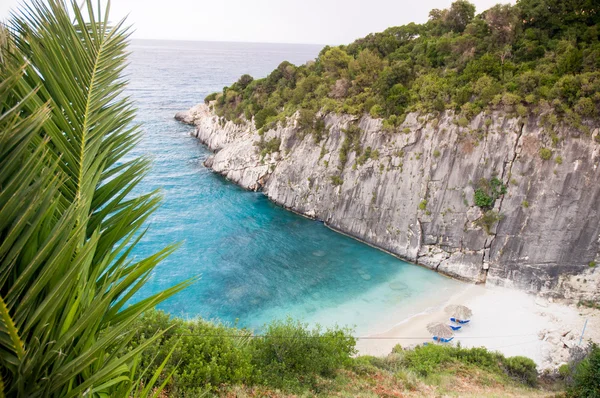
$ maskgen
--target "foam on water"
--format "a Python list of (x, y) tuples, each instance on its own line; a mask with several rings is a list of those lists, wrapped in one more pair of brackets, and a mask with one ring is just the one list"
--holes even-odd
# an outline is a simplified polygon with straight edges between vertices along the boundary
[(189, 135), (191, 128), (173, 121), (174, 113), (188, 108), (201, 101), (208, 93), (220, 90), (246, 72), (262, 78), (284, 60), (299, 64), (316, 57), (320, 46), (218, 43), (136, 41), (132, 47), (131, 63), (127, 71), (131, 82), (128, 91), (139, 107), (138, 121), (142, 122), (146, 136), (135, 153), (153, 156), (153, 169), (139, 189), (144, 192), (159, 188), (163, 190), (164, 204), (149, 220), (150, 229), (134, 252), (138, 256), (148, 255), (171, 243), (183, 242), (181, 248), (158, 267), (138, 297), (146, 296), (187, 278), (201, 275), (201, 279), (185, 291), (163, 303), (159, 307), (173, 314), (186, 317), (199, 316), (256, 328), (273, 319), (289, 315), (314, 323), (357, 326), (357, 332), (371, 332), (388, 326), (426, 308), (432, 299), (441, 300), (460, 287), (459, 283), (427, 270), (410, 264), (328, 229), (320, 222), (308, 220), (276, 206), (259, 193), (247, 192), (209, 171), (201, 164), (210, 152)]

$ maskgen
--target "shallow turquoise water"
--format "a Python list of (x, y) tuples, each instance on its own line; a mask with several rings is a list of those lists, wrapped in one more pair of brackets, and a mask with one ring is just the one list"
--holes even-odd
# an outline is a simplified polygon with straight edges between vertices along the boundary
[(190, 108), (209, 94), (234, 81), (245, 72), (257, 77), (264, 76), (284, 59), (299, 64), (316, 57), (320, 46), (175, 42), (134, 42), (129, 73), (129, 93), (139, 105), (138, 121), (142, 121), (145, 137), (135, 154), (148, 154), (154, 158), (153, 170), (140, 187), (143, 192), (162, 187), (165, 199), (163, 205), (150, 219), (148, 232), (136, 250), (135, 255), (149, 255), (170, 243), (183, 242), (182, 247), (159, 266), (138, 297), (156, 292), (186, 278), (201, 275), (201, 279), (191, 287), (162, 304), (161, 308), (173, 314), (186, 317), (199, 316), (256, 328), (272, 319), (290, 315), (313, 323), (357, 325), (357, 331), (367, 331), (366, 324), (388, 323), (418, 310), (432, 294), (441, 295), (459, 287), (458, 283), (425, 269), (408, 264), (382, 252), (327, 229), (322, 223), (297, 216), (273, 204), (260, 193), (247, 192), (207, 170), (202, 163), (210, 152), (189, 135), (191, 128), (173, 121), (174, 112)]

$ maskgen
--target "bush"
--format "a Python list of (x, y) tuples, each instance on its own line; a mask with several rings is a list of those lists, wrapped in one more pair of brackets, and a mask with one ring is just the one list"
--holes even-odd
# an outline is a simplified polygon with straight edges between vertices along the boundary
[[(154, 310), (146, 313), (131, 328), (136, 331), (130, 347), (135, 348), (160, 331), (166, 331), (156, 344), (150, 345), (143, 353), (139, 369), (148, 369), (147, 374), (151, 376), (172, 349), (174, 350), (162, 376), (174, 371), (173, 377), (168, 387), (173, 395), (184, 395), (218, 387), (221, 383), (245, 383), (252, 382), (254, 377), (254, 369), (251, 363), (251, 353), (249, 345), (249, 332), (207, 322), (200, 319), (187, 321), (177, 318), (172, 318), (164, 312)], [(239, 338), (233, 336), (247, 336)]]
[(403, 363), (406, 368), (415, 372), (422, 376), (427, 376), (433, 373), (439, 372), (442, 366), (455, 362), (474, 366), (492, 371), (501, 371), (500, 365), (503, 359), (502, 355), (498, 353), (489, 351), (483, 347), (477, 348), (467, 348), (430, 344), (426, 346), (419, 346), (412, 350), (404, 351)]
[(213, 94), (209, 94), (204, 100), (205, 104), (209, 104), (210, 102), (215, 100), (217, 97), (218, 93), (211, 93)]
[(252, 362), (256, 368), (260, 370), (260, 378), (263, 383), (276, 387), (293, 389), (300, 386), (314, 384), (316, 375), (328, 377), (332, 376), (335, 370), (350, 364), (352, 356), (355, 352), (355, 339), (351, 337), (349, 329), (330, 328), (324, 331), (319, 327), (309, 330), (306, 325), (289, 319), (285, 321), (277, 321), (268, 325), (263, 338), (256, 339), (253, 343), (253, 358)]
[[(331, 328), (324, 331), (320, 328), (308, 329), (307, 325), (287, 319), (283, 322), (274, 322), (266, 326), (263, 337), (255, 336), (248, 330), (229, 327), (201, 320), (186, 320), (175, 318), (161, 311), (152, 310), (143, 315), (131, 328), (134, 337), (127, 350), (135, 348), (160, 331), (164, 331), (163, 335), (143, 352), (139, 366), (138, 376), (147, 381), (169, 353), (173, 352), (161, 376), (161, 383), (168, 374), (174, 371), (173, 376), (167, 387), (170, 397), (196, 396), (208, 391), (214, 391), (223, 384), (257, 384), (294, 390), (312, 386), (318, 376), (323, 377), (332, 376), (336, 370), (351, 364), (355, 343), (349, 329)], [(142, 375), (142, 369), (147, 371)]]
[(418, 206), (419, 210), (423, 211), (426, 210), (427, 206), (427, 200), (422, 200), (419, 204)]
[(241, 76), (237, 82), (237, 87), (239, 90), (243, 90), (254, 80), (253, 77), (247, 74), (245, 74)]
[(592, 345), (591, 351), (586, 358), (577, 365), (574, 371), (572, 385), (568, 388), (567, 393), (568, 397), (595, 398), (600, 398), (600, 348), (596, 345)]
[(254, 119), (255, 124), (255, 128), (258, 129), (262, 128), (266, 123), (267, 122), (267, 118), (272, 117), (277, 115), (277, 113), (274, 109), (270, 108), (266, 108), (257, 112)]
[(496, 223), (502, 219), (499, 213), (493, 210), (489, 210), (484, 213), (482, 217), (475, 221), (476, 225), (484, 229), (488, 235), (491, 234), (491, 230)]
[[(537, 372), (535, 362), (528, 358), (522, 357), (514, 357), (506, 358), (500, 353), (490, 351), (483, 347), (471, 348), (463, 348), (459, 346), (447, 346), (431, 344), (425, 346), (418, 346), (414, 350), (400, 351), (396, 356), (396, 362), (400, 361), (402, 366), (408, 370), (413, 371), (423, 377), (443, 372), (450, 364), (459, 364), (476, 367), (490, 372), (509, 377), (528, 386), (535, 386), (537, 382)], [(376, 366), (381, 367), (377, 363), (371, 362)]]
[(493, 203), (493, 198), (486, 194), (484, 190), (480, 188), (479, 188), (475, 191), (474, 196), (474, 201), (475, 205), (481, 208), (487, 208), (492, 207)]
[(494, 205), (495, 201), (501, 196), (507, 193), (507, 188), (505, 184), (500, 180), (496, 177), (492, 177), (489, 181), (485, 179), (481, 179), (478, 184), (478, 188), (474, 191), (474, 204), (482, 209), (491, 209)]
[(539, 151), (540, 158), (545, 161), (549, 160), (551, 159), (553, 154), (551, 150), (547, 148), (541, 148)]
[(338, 175), (333, 175), (335, 176), (331, 176), (331, 182), (333, 186), (341, 186), (343, 183), (343, 179)]
[(281, 140), (279, 137), (275, 137), (267, 141), (266, 141), (261, 137), (260, 141), (255, 142), (255, 145), (260, 153), (260, 156), (263, 157), (269, 154), (279, 151), (281, 144)]
[(535, 362), (529, 358), (521, 356), (512, 357), (506, 358), (503, 363), (505, 369), (508, 375), (517, 380), (532, 387), (537, 385), (537, 368)]

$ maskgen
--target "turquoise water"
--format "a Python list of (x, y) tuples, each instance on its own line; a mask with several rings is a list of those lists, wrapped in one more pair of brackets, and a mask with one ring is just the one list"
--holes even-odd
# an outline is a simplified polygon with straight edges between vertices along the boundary
[(181, 248), (158, 267), (139, 297), (159, 291), (187, 278), (201, 276), (200, 280), (191, 287), (160, 305), (161, 309), (182, 317), (198, 316), (255, 328), (271, 320), (289, 315), (314, 323), (330, 324), (334, 323), (356, 326), (358, 332), (369, 330), (366, 325), (389, 324), (419, 310), (432, 295), (441, 296), (454, 290), (459, 284), (433, 272), (407, 263), (328, 229), (322, 223), (303, 218), (274, 205), (260, 193), (247, 192), (206, 169), (201, 163), (211, 153), (188, 134), (192, 129), (173, 120), (175, 112), (190, 108), (211, 92), (220, 90), (246, 72), (261, 78), (284, 60), (299, 64), (316, 57), (320, 46), (256, 44), (134, 41), (128, 74), (130, 81), (129, 92), (139, 107), (138, 121), (143, 123), (145, 138), (135, 153), (150, 155), (154, 160), (153, 170), (141, 185), (143, 192), (162, 187), (165, 202), (149, 221), (149, 230), (134, 253), (139, 256), (148, 255), (171, 243), (183, 242)]

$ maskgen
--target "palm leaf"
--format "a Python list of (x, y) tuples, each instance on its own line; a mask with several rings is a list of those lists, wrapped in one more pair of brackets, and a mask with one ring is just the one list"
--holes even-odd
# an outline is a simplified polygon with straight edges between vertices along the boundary
[[(140, 314), (186, 287), (191, 281), (182, 282), (160, 293), (132, 303), (131, 298), (149, 278), (153, 270), (175, 247), (171, 246), (138, 261), (130, 261), (130, 254), (142, 235), (144, 223), (161, 201), (156, 192), (133, 196), (135, 189), (148, 170), (149, 162), (143, 158), (124, 160), (140, 138), (140, 129), (134, 123), (135, 109), (123, 92), (126, 82), (121, 76), (126, 63), (129, 29), (120, 22), (113, 26), (108, 25), (108, 5), (105, 13), (95, 10), (89, 0), (81, 7), (74, 2), (33, 0), (9, 21), (14, 33), (5, 45), (0, 41), (2, 64), (0, 70), (0, 285), (0, 361), (9, 372), (4, 379), (4, 391), (10, 396), (77, 396), (90, 392), (113, 395), (126, 390), (122, 385), (132, 385), (130, 368), (145, 346), (126, 352), (123, 348), (131, 338), (130, 327)], [(0, 29), (0, 40), (7, 33)]]

